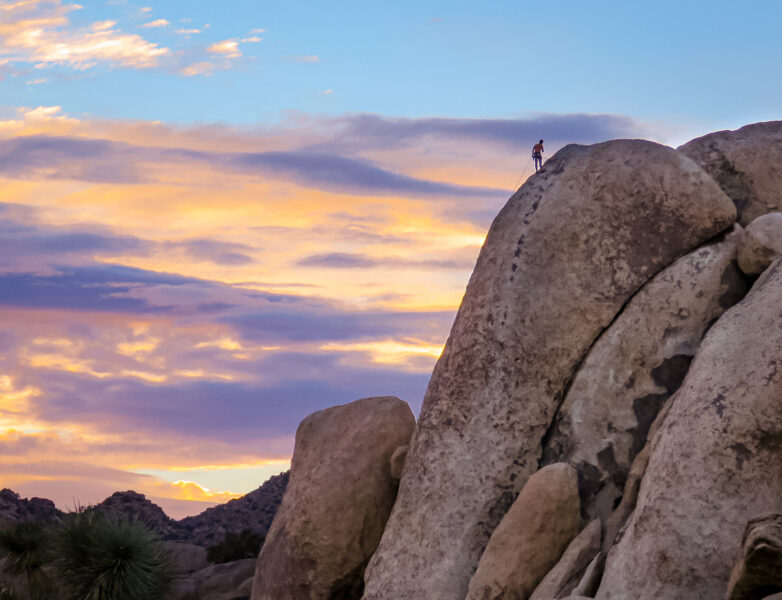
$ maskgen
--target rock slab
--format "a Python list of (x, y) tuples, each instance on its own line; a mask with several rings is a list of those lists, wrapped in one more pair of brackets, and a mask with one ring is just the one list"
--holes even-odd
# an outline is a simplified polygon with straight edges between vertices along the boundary
[(580, 503), (578, 492), (578, 475), (575, 469), (563, 463), (546, 466), (531, 477), (492, 535), (479, 563), (477, 570), (470, 582), (466, 600), (526, 600), (550, 569), (557, 563), (567, 546), (577, 534), (581, 524)]
[(538, 469), (543, 438), (575, 368), (598, 335), (644, 282), (682, 255), (734, 224), (736, 208), (710, 177), (682, 154), (654, 143), (637, 140), (618, 140), (590, 146), (570, 145), (561, 150), (509, 200), (492, 224), (442, 355), (433, 372), (406, 461), (397, 501), (381, 542), (366, 572), (366, 600), (423, 599), (462, 600), (488, 539), (530, 475)]
[(586, 517), (606, 519), (622, 495), (632, 462), (643, 447), (651, 425), (666, 399), (679, 388), (706, 330), (722, 313), (744, 297), (749, 288), (748, 280), (736, 265), (737, 246), (742, 238), (742, 228), (736, 225), (733, 231), (719, 240), (701, 247), (679, 259), (651, 280), (632, 298), (619, 316), (594, 344), (575, 376), (545, 442), (543, 463), (568, 462), (578, 468), (582, 484), (582, 501)]
[(396, 495), (397, 483), (391, 472), (391, 458), (400, 446), (408, 444), (416, 423), (408, 404), (395, 397), (377, 397), (364, 399), (316, 412), (304, 419), (297, 430), (289, 485), (258, 559), (252, 595), (252, 600), (348, 600), (360, 598), (363, 588), (363, 571), (378, 543)]
[(749, 125), (735, 131), (720, 131), (692, 140), (677, 149), (693, 160), (715, 179), (737, 207), (739, 224), (744, 226), (763, 214), (782, 211), (782, 120)]
[(597, 598), (602, 600), (634, 598), (640, 600), (712, 600), (725, 594), (734, 561), (739, 553), (744, 524), (752, 518), (779, 511), (782, 501), (782, 340), (782, 313), (779, 309), (782, 292), (782, 267), (779, 261), (767, 269), (744, 300), (725, 313), (707, 334), (685, 380), (652, 443), (648, 467), (642, 480), (637, 505), (618, 543), (610, 552)]

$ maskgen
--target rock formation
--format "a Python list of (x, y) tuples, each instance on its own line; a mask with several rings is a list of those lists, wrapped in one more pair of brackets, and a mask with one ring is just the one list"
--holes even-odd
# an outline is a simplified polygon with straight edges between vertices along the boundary
[(544, 463), (567, 461), (578, 467), (581, 477), (582, 499), (586, 516), (606, 519), (622, 495), (632, 461), (644, 445), (648, 431), (663, 403), (680, 385), (706, 329), (726, 310), (742, 298), (750, 286), (736, 265), (737, 242), (742, 238), (741, 227), (724, 238), (703, 246), (676, 261), (643, 287), (630, 301), (619, 316), (595, 343), (579, 369), (544, 443)]
[(363, 590), (363, 573), (367, 562), (376, 548), (394, 502), (398, 482), (392, 475), (392, 458), (399, 449), (409, 443), (415, 424), (414, 416), (406, 403), (393, 396), (364, 399), (313, 413), (302, 422), (297, 430), (289, 485), (258, 560), (252, 596), (253, 600), (358, 600)]
[(537, 470), (541, 452), (541, 442), (580, 360), (600, 333), (642, 285), (671, 262), (732, 225), (736, 209), (711, 178), (682, 154), (651, 142), (620, 140), (587, 147), (572, 145), (561, 150), (511, 198), (492, 224), (445, 348), (429, 384), (400, 485), (399, 495), (381, 543), (366, 572), (366, 600), (419, 599), (463, 600), (471, 576), (491, 534), (530, 475)]
[(23, 499), (16, 493), (9, 489), (5, 488), (0, 491), (0, 527), (5, 527), (18, 521), (29, 520), (59, 520), (64, 514), (57, 509), (51, 500), (40, 498)]
[(739, 225), (745, 226), (757, 217), (770, 212), (782, 212), (782, 121), (751, 124), (735, 131), (722, 131), (709, 134), (691, 141), (677, 149), (690, 158), (711, 175), (734, 202), (737, 208)]
[(744, 300), (725, 313), (709, 332), (703, 342), (684, 383), (653, 442), (637, 505), (624, 534), (610, 553), (597, 599), (714, 599), (724, 595), (746, 520), (778, 510), (782, 504), (782, 469), (779, 464), (782, 435), (782, 374), (778, 374), (782, 353), (782, 313), (779, 308), (782, 297), (782, 265), (778, 261), (764, 273)]

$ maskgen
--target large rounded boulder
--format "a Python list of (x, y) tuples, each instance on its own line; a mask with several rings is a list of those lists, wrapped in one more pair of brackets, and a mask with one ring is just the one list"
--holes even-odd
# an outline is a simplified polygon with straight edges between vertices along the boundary
[(782, 120), (749, 125), (734, 131), (720, 131), (697, 138), (681, 146), (678, 150), (693, 160), (715, 179), (726, 193), (734, 202), (738, 211), (738, 221), (743, 227), (762, 214), (782, 211)]
[(541, 442), (579, 362), (600, 333), (644, 283), (679, 257), (734, 224), (736, 207), (709, 176), (683, 154), (654, 143), (637, 140), (618, 140), (589, 146), (569, 145), (560, 151), (510, 199), (492, 224), (445, 348), (433, 372), (407, 458), (397, 501), (379, 546), (366, 572), (366, 600), (427, 599), (462, 600), (489, 537), (541, 460)]
[(367, 562), (376, 548), (394, 502), (398, 482), (392, 474), (392, 457), (399, 448), (408, 444), (416, 423), (408, 404), (396, 397), (377, 397), (364, 399), (319, 411), (304, 419), (297, 430), (289, 484), (258, 559), (252, 594), (252, 600), (350, 600), (360, 598), (363, 587), (363, 573)]

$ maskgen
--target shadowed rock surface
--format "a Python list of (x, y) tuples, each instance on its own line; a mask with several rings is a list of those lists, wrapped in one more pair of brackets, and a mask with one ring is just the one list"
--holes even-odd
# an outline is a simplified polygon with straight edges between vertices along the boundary
[(597, 340), (576, 374), (547, 438), (543, 458), (543, 464), (566, 461), (578, 468), (581, 478), (582, 507), (587, 518), (599, 516), (605, 521), (621, 497), (632, 461), (644, 446), (649, 428), (666, 399), (681, 385), (706, 329), (728, 308), (740, 300), (749, 288), (748, 280), (739, 270), (736, 263), (736, 250), (742, 232), (739, 226), (721, 240), (701, 247), (678, 260), (659, 274), (636, 294), (612, 324)]
[(530, 475), (537, 470), (544, 436), (574, 370), (592, 343), (639, 287), (674, 260), (732, 225), (736, 209), (712, 179), (682, 154), (654, 143), (636, 140), (620, 140), (587, 146), (570, 145), (560, 151), (510, 199), (491, 226), (444, 351), (430, 380), (401, 481), (398, 499), (379, 547), (366, 571), (366, 600), (426, 599), (461, 600), (490, 536)]
[(782, 592), (782, 513), (751, 520), (748, 524), (742, 542), (741, 555), (733, 571), (728, 588), (727, 600), (751, 600), (760, 599), (776, 592)]
[(671, 600), (675, 599), (704, 600), (724, 597), (746, 521), (779, 510), (782, 499), (782, 470), (779, 465), (782, 442), (782, 376), (779, 371), (782, 354), (782, 312), (779, 308), (782, 295), (782, 269), (778, 260), (762, 275), (744, 300), (725, 313), (707, 334), (686, 379), (652, 444), (650, 458), (641, 486), (637, 506), (618, 544), (611, 549), (597, 599)]
[(0, 490), (0, 527), (6, 527), (18, 521), (29, 520), (59, 520), (63, 515), (62, 511), (59, 511), (51, 500), (36, 497), (29, 499), (24, 499), (8, 488)]
[(244, 559), (236, 561), (213, 565), (195, 572), (178, 582), (170, 600), (249, 600), (249, 596), (239, 591), (243, 583), (252, 576), (255, 568), (255, 559)]
[(398, 483), (392, 474), (392, 458), (399, 448), (408, 444), (415, 425), (414, 417), (407, 403), (393, 396), (364, 399), (316, 412), (304, 419), (297, 430), (289, 486), (259, 557), (253, 587), (253, 600), (351, 600), (360, 598), (363, 588), (363, 573), (367, 562), (376, 548), (394, 502)]
[(720, 131), (696, 138), (677, 149), (693, 160), (715, 179), (737, 207), (739, 224), (745, 226), (762, 214), (782, 211), (782, 120), (748, 125), (734, 131)]

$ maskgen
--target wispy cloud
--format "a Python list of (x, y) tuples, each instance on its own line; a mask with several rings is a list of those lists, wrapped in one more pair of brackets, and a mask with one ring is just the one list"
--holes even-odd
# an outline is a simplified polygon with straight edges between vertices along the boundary
[(92, 181), (123, 182), (150, 181), (139, 169), (139, 162), (193, 161), (207, 163), (216, 168), (248, 173), (256, 173), (276, 179), (287, 179), (309, 187), (359, 194), (370, 192), (380, 194), (396, 194), (408, 196), (455, 197), (505, 197), (506, 191), (496, 189), (455, 185), (448, 183), (424, 180), (386, 170), (370, 161), (311, 151), (277, 151), (250, 153), (212, 153), (179, 149), (165, 149), (135, 146), (114, 142), (67, 137), (31, 136), (0, 140), (0, 172), (11, 177), (25, 176), (74, 178)]
[(319, 56), (315, 55), (301, 55), (289, 57), (289, 61), (293, 62), (304, 63), (319, 63), (321, 60)]
[(135, 34), (125, 34), (118, 30), (114, 21), (93, 22), (89, 27), (74, 29), (69, 27), (68, 13), (81, 7), (77, 5), (64, 5), (58, 0), (40, 0), (3, 5), (3, 10), (7, 15), (0, 24), (0, 51), (10, 55), (12, 61), (33, 63), (37, 66), (63, 65), (76, 69), (86, 69), (103, 62), (133, 68), (150, 68), (158, 65), (161, 58), (169, 54), (169, 49), (150, 42)]
[(161, 18), (147, 23), (141, 26), (143, 28), (156, 28), (165, 27), (171, 24), (165, 19)]

